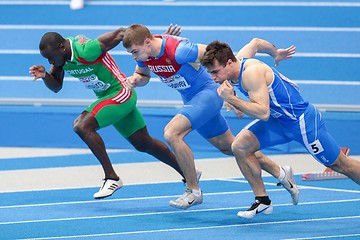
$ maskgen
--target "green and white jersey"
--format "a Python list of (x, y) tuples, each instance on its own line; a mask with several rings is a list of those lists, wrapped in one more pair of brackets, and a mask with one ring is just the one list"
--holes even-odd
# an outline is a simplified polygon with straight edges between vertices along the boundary
[(118, 92), (114, 98), (117, 102), (125, 102), (131, 95), (131, 90), (128, 90), (125, 86), (126, 76), (122, 73), (120, 71), (115, 61), (108, 52), (102, 53), (100, 46), (100, 42), (96, 39), (89, 39), (82, 35), (75, 37), (68, 37), (71, 43), (72, 56), (70, 61), (67, 61), (63, 67), (66, 72), (72, 76), (79, 79), (83, 83), (86, 88), (93, 90), (98, 98), (104, 97), (104, 96)]

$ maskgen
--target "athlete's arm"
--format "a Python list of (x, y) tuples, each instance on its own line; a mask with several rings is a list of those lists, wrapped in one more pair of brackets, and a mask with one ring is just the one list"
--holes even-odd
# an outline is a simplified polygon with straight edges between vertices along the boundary
[(145, 85), (150, 81), (151, 75), (149, 68), (145, 67), (144, 68), (142, 67), (136, 66), (135, 71), (132, 76), (128, 77), (126, 81), (126, 87), (130, 89), (137, 87), (145, 86)]
[(234, 90), (232, 85), (226, 80), (218, 89), (218, 93), (220, 97), (230, 104), (236, 109), (251, 117), (262, 120), (267, 121), (270, 115), (269, 96), (266, 81), (266, 70), (265, 65), (261, 64), (255, 64), (247, 67), (243, 74), (242, 78), (242, 82), (243, 86), (248, 92), (250, 100), (249, 102), (241, 99), (234, 95)]
[(200, 64), (200, 60), (203, 56), (206, 50), (206, 45), (193, 43), (184, 40), (177, 47), (175, 56), (177, 63), (181, 64), (192, 63), (196, 63)]
[(244, 57), (247, 58), (252, 58), (254, 57), (256, 53), (265, 53), (273, 57), (274, 59), (275, 66), (278, 66), (279, 62), (290, 58), (295, 54), (296, 47), (293, 45), (285, 49), (278, 49), (276, 46), (269, 42), (265, 40), (257, 38), (254, 38), (239, 51), (237, 55), (238, 58)]
[(123, 39), (125, 32), (126, 28), (121, 27), (111, 32), (107, 32), (97, 37), (98, 41), (100, 42), (100, 46), (103, 53), (110, 50), (119, 44)]
[[(125, 34), (126, 28), (121, 27), (111, 32), (107, 32), (97, 37), (98, 41), (99, 40), (102, 53), (106, 52), (112, 49), (120, 43), (123, 39)], [(170, 24), (166, 32), (165, 31), (166, 34), (178, 36), (181, 32), (181, 27), (177, 25), (174, 25)]]
[(202, 44), (198, 44), (198, 61), (200, 61), (203, 57), (206, 51), (206, 49), (207, 45)]
[(52, 91), (56, 93), (60, 91), (62, 88), (64, 76), (64, 71), (62, 67), (56, 67), (52, 65), (50, 70), (49, 73), (48, 73), (43, 65), (34, 65), (29, 68), (30, 75), (34, 76), (34, 80), (36, 80), (40, 78), (42, 78), (46, 86)]

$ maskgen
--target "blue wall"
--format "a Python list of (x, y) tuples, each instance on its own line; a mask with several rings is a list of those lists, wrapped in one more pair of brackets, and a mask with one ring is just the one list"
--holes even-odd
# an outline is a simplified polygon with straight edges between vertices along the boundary
[[(82, 111), (84, 107), (57, 107), (13, 106), (0, 106), (0, 124), (3, 136), (0, 140), (0, 146), (45, 147), (59, 147), (82, 148), (86, 146), (76, 134), (72, 131), (72, 123)], [(358, 141), (358, 137), (360, 134), (360, 113), (344, 113), (324, 112), (323, 116), (326, 122), (328, 129), (337, 141), (340, 146), (350, 147), (352, 154), (360, 154), (360, 147)], [(143, 113), (148, 125), (148, 130), (152, 136), (164, 141), (163, 136), (163, 128), (171, 118), (177, 111), (176, 109), (142, 108), (139, 110)], [(107, 148), (132, 148), (132, 146), (118, 134), (112, 126), (99, 131), (105, 142)], [(187, 136), (186, 140), (194, 151), (203, 150), (217, 150), (206, 141), (202, 139), (198, 133), (192, 132)], [(272, 153), (276, 154), (285, 153), (302, 153), (306, 150), (297, 143), (291, 143), (264, 150), (267, 153)], [(233, 113), (227, 113), (223, 111), (234, 134), (238, 133), (251, 119), (247, 117), (239, 120)]]

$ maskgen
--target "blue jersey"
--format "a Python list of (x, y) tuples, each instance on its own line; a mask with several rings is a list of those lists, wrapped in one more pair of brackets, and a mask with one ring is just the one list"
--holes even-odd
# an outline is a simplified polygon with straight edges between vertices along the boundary
[[(309, 104), (300, 94), (298, 86), (294, 82), (290, 80), (275, 69), (276, 68), (271, 68), (274, 74), (274, 78), (272, 84), (268, 88), (269, 95), (270, 101), (270, 113), (273, 118), (277, 118), (281, 122), (290, 122), (297, 121), (304, 112)], [(244, 90), (241, 84), (242, 78), (242, 72), (244, 67), (244, 63), (248, 59), (244, 58), (241, 63), (240, 68), (240, 72), (238, 80), (238, 84), (234, 84), (245, 96), (249, 97), (248, 92)]]
[(217, 88), (219, 85), (213, 81), (210, 75), (202, 65), (198, 62), (196, 62), (198, 55), (198, 45), (191, 43), (188, 39), (166, 35), (161, 36), (154, 36), (158, 38), (162, 38), (162, 47), (159, 55), (156, 59), (151, 57), (146, 61), (137, 61), (138, 67), (148, 67), (153, 72), (159, 76), (161, 81), (170, 87), (179, 91), (182, 97), (185, 102), (189, 100), (197, 93), (205, 87)]
[[(271, 68), (274, 74), (272, 84), (268, 86), (268, 90), (270, 101), (270, 113), (271, 115), (267, 121), (256, 119), (244, 128), (251, 131), (257, 138), (260, 144), (260, 149), (294, 141), (301, 143), (316, 160), (325, 165), (331, 165), (336, 159), (340, 153), (340, 149), (336, 142), (327, 131), (320, 112), (311, 104), (303, 99), (296, 84), (288, 79), (274, 68)], [(242, 74), (244, 64), (247, 59), (243, 59), (240, 68), (239, 83), (235, 84), (244, 95), (249, 97), (248, 93), (243, 88), (241, 84)]]

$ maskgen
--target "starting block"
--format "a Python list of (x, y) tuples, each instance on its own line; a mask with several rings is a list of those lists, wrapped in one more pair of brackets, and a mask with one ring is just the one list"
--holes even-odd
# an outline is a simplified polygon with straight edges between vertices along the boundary
[[(305, 181), (322, 180), (341, 179), (347, 178), (348, 177), (340, 173), (336, 172), (329, 168), (326, 168), (324, 172), (322, 173), (311, 173), (303, 174), (302, 176), (302, 180)], [(350, 149), (348, 148), (342, 147), (341, 150), (345, 155), (348, 155), (350, 151)]]

